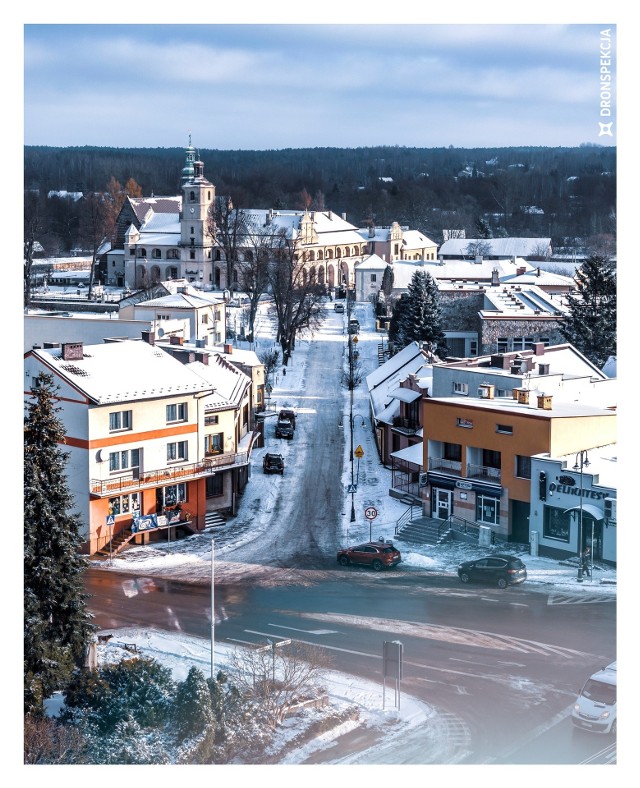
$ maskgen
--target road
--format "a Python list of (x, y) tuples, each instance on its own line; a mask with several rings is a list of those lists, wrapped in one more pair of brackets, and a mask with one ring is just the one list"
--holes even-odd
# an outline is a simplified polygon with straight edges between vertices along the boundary
[[(436, 732), (419, 732), (404, 742), (404, 750), (378, 751), (381, 762), (407, 763), (454, 762), (479, 763), (582, 763), (612, 744), (609, 738), (575, 734), (567, 714), (584, 677), (611, 658), (609, 643), (615, 642), (615, 604), (610, 601), (586, 605), (550, 605), (546, 594), (519, 588), (506, 590), (461, 587), (455, 578), (404, 568), (377, 575), (366, 569), (337, 567), (296, 573), (288, 583), (259, 588), (252, 583), (216, 584), (216, 642), (264, 643), (266, 637), (285, 637), (319, 645), (332, 655), (337, 670), (375, 681), (380, 679), (383, 640), (401, 640), (404, 648), (404, 674), (400, 691), (416, 697), (439, 709)], [(210, 588), (91, 569), (87, 590), (94, 595), (91, 606), (100, 627), (147, 626), (209, 638), (210, 634)]]

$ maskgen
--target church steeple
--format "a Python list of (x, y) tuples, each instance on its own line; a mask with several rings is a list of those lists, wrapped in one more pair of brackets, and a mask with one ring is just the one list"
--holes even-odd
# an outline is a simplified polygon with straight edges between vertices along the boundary
[(189, 133), (189, 142), (188, 146), (185, 150), (185, 164), (182, 169), (181, 182), (182, 186), (194, 177), (194, 165), (196, 157), (196, 153), (195, 148), (192, 147), (191, 142), (191, 133)]

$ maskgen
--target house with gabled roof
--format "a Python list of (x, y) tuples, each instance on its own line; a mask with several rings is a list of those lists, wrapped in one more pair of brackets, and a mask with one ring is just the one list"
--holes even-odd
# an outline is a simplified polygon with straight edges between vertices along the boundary
[(60, 417), (65, 429), (64, 448), (69, 453), (68, 480), (83, 527), (84, 550), (90, 553), (115, 551), (128, 542), (143, 543), (159, 538), (174, 538), (178, 530), (202, 531), (213, 513), (233, 511), (236, 497), (247, 481), (253, 435), (248, 422), (250, 379), (221, 358), (209, 370), (207, 353), (185, 363), (153, 345), (152, 336), (147, 341), (125, 340), (92, 345), (69, 341), (56, 348), (29, 350), (25, 356), (25, 395), (27, 399), (41, 371), (52, 375), (56, 386)]

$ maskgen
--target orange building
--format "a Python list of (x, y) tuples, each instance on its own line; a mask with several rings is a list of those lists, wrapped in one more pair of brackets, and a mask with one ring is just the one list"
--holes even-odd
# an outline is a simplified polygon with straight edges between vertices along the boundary
[(531, 491), (531, 456), (543, 453), (559, 456), (616, 442), (616, 414), (614, 410), (556, 401), (551, 396), (537, 395), (523, 389), (514, 389), (513, 398), (493, 398), (493, 386), (488, 386), (484, 395), (476, 398), (462, 397), (430, 398), (423, 400), (424, 459), (423, 466), (427, 473), (426, 484), (422, 489), (425, 515), (444, 520), (453, 515), (475, 526), (487, 526), (499, 540), (529, 543), (529, 522)]

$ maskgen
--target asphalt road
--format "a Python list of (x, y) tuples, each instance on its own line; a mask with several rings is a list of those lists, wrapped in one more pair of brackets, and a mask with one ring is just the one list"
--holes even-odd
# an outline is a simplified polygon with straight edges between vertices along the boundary
[[(615, 642), (615, 604), (609, 600), (594, 604), (548, 604), (547, 594), (519, 587), (505, 590), (461, 587), (456, 579), (406, 567), (380, 574), (352, 567), (299, 573), (270, 586), (216, 583), (216, 642), (264, 644), (266, 638), (283, 637), (315, 644), (330, 652), (336, 669), (382, 683), (382, 645), (385, 640), (401, 640), (404, 653), (404, 675), (399, 689), (438, 708), (437, 736), (431, 731), (418, 732), (403, 743), (406, 751), (378, 752), (384, 763), (582, 763), (612, 743), (609, 738), (575, 733), (567, 714), (584, 678), (611, 659), (610, 644)], [(210, 637), (210, 588), (91, 569), (86, 590), (95, 595), (90, 603), (100, 627), (144, 626)]]

